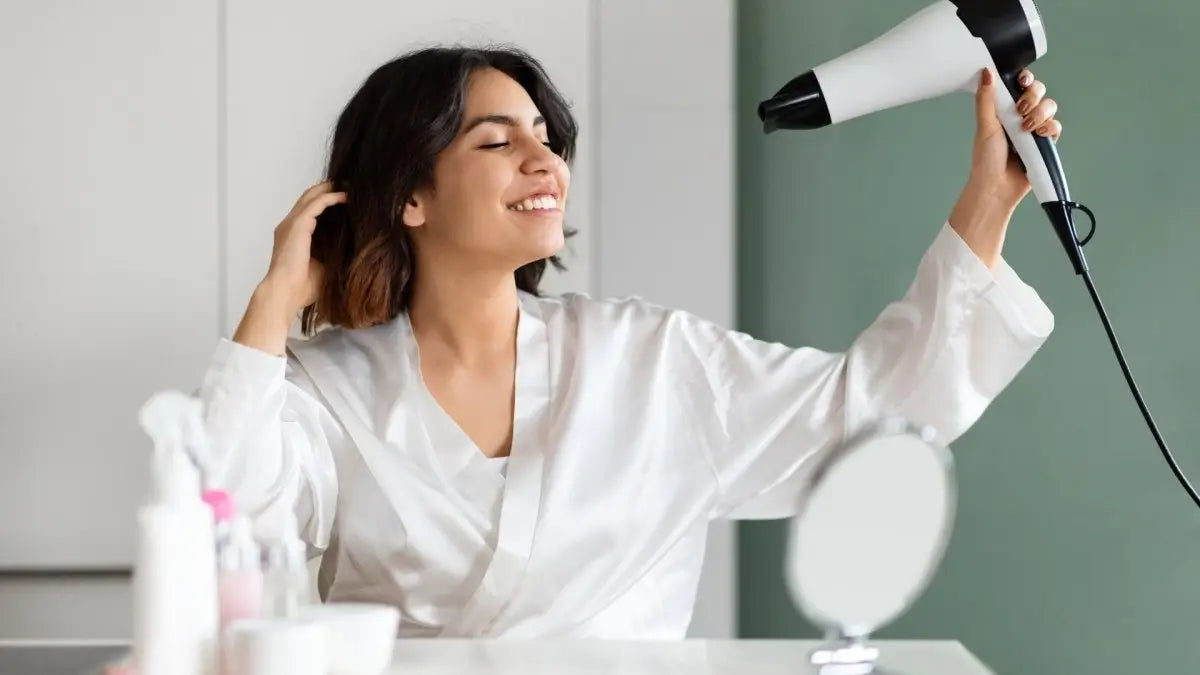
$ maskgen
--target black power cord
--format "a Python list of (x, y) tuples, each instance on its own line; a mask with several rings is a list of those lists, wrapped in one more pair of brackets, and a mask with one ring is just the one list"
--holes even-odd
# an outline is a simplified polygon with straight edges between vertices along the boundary
[[(1164, 458), (1175, 476), (1196, 505), (1200, 508), (1200, 496), (1183, 473), (1162, 436), (1134, 380), (1108, 316), (1101, 301), (1090, 273), (1085, 266), (1081, 274), (1096, 308), (1122, 371), (1137, 404)], [(1077, 209), (1086, 213), (1091, 221), (1091, 230), (1083, 240), (1078, 242), (1081, 247), (1090, 241), (1095, 232), (1096, 224), (1095, 216), (1090, 209), (1076, 202), (1069, 202), (1071, 209)]]

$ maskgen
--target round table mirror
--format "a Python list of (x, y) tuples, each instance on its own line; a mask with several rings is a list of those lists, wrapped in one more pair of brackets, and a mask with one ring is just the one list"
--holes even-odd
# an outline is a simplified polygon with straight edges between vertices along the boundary
[(941, 561), (952, 529), (956, 495), (952, 460), (948, 449), (935, 443), (933, 431), (894, 419), (872, 427), (825, 455), (814, 469), (797, 516), (790, 522), (785, 565), (787, 586), (797, 607), (812, 623), (824, 630), (832, 642), (812, 655), (812, 663), (822, 675), (850, 675), (873, 672), (878, 651), (867, 644), (868, 636), (898, 618), (922, 594)]

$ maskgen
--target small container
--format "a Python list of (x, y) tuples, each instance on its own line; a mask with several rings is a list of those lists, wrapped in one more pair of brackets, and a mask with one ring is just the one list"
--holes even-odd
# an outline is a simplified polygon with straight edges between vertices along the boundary
[(235, 515), (231, 521), (228, 538), (218, 552), (218, 590), (220, 613), (220, 624), (222, 632), (231, 622), (241, 619), (260, 618), (262, 611), (263, 589), (263, 576), (260, 547), (253, 539), (250, 522), (245, 516)]
[(400, 616), (399, 610), (395, 606), (373, 603), (332, 603), (314, 604), (301, 609), (300, 619), (321, 625), (328, 631), (329, 649), (329, 660), (328, 673), (332, 675), (378, 675), (386, 671), (391, 662), (398, 635)]
[(237, 513), (233, 497), (223, 490), (211, 489), (204, 492), (203, 498), (212, 510), (215, 521), (219, 624), (222, 636), (231, 622), (241, 619), (257, 618), (261, 616), (263, 596), (262, 550), (254, 539), (250, 522), (246, 517)]
[(264, 590), (264, 616), (271, 618), (295, 618), (301, 606), (308, 604), (310, 592), (310, 581), (307, 565), (307, 547), (298, 535), (299, 528), (293, 513), (288, 511), (279, 537), (267, 544), (265, 555)]
[[(225, 637), (224, 651), (225, 655), (224, 667), (227, 675), (329, 675), (329, 632), (321, 625), (314, 622), (278, 619), (248, 619), (234, 622)], [(371, 675), (382, 673), (382, 669)]]
[(215, 534), (218, 550), (228, 538), (231, 521), (236, 512), (232, 496), (226, 490), (216, 489), (207, 489), (202, 492), (202, 499), (211, 508), (214, 520)]

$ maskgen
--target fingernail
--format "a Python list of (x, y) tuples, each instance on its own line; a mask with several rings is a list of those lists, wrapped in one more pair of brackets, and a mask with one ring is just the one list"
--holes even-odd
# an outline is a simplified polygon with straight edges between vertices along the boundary
[(1029, 101), (1023, 100), (1018, 103), (1017, 107), (1017, 111), (1022, 115), (1028, 114), (1030, 108)]
[(1032, 83), (1032, 75), (1028, 73), (1024, 73), (1021, 77), (1020, 81), (1022, 85), (1027, 86)]
[(1032, 120), (1027, 119), (1022, 122), (1022, 129), (1026, 131), (1030, 130), (1034, 127)]

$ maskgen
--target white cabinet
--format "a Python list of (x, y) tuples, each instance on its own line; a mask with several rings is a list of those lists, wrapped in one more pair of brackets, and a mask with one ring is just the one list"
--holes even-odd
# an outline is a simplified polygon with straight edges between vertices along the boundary
[(149, 448), (136, 420), (139, 406), (155, 388), (195, 382), (218, 331), (217, 142), (217, 13), (215, 4), (185, 0), (112, 0), (102, 3), (35, 2), (9, 5), (0, 21), (0, 289), (5, 315), (0, 332), (0, 568), (128, 566), (133, 548), (133, 511), (143, 497)]

